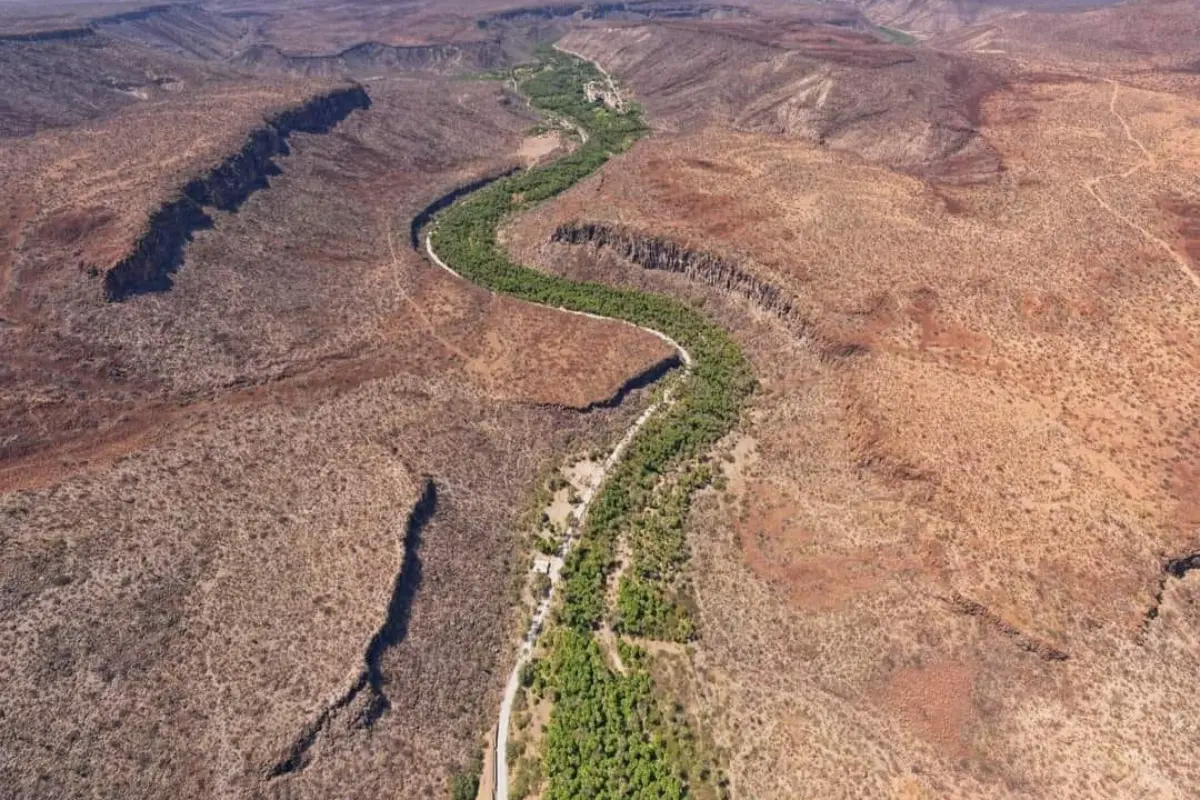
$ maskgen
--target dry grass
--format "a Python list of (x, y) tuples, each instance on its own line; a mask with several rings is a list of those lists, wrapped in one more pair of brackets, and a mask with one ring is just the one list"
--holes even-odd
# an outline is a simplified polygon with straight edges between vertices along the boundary
[(357, 0), (332, 6), (319, 0), (275, 0), (265, 3), (254, 0), (219, 0), (214, 5), (223, 12), (252, 12), (262, 17), (261, 32), (267, 41), (289, 52), (325, 54), (341, 50), (365, 40), (400, 46), (453, 42), (460, 43), (489, 39), (492, 35), (476, 26), (476, 20), (493, 11), (527, 4), (517, 0), (458, 0), (435, 3), (394, 3), (383, 0)]
[[(1188, 755), (1200, 742), (1183, 721), (1196, 715), (1184, 676), (1195, 673), (1199, 629), (1186, 608), (1191, 584), (1173, 578), (1163, 583), (1172, 618), (1144, 622), (1161, 580), (1164, 557), (1200, 550), (1195, 523), (1197, 293), (1186, 243), (1190, 212), (1176, 200), (1195, 195), (1197, 104), (1185, 96), (1120, 87), (1091, 79), (1052, 81), (1017, 79), (982, 102), (980, 135), (1006, 166), (999, 178), (970, 185), (928, 183), (794, 140), (710, 128), (699, 134), (655, 137), (507, 232), (521, 256), (570, 274), (657, 288), (691, 297), (739, 333), (765, 385), (748, 431), (762, 454), (740, 490), (702, 511), (692, 538), (703, 636), (696, 660), (715, 718), (726, 718), (736, 787), (749, 796), (1183, 796), (1199, 779)], [(645, 272), (596, 249), (547, 244), (556, 224), (573, 219), (604, 222), (714, 252), (787, 291), (795, 308), (787, 326), (740, 297), (727, 298), (676, 276)], [(829, 360), (830, 342), (865, 347), (865, 355)], [(641, 99), (652, 109), (663, 100), (644, 90)]]
[[(464, 180), (517, 163), (530, 120), (512, 111), (498, 85), (400, 78), (372, 84), (373, 105), (325, 136), (296, 135), (269, 186), (192, 241), (171, 291), (108, 304), (80, 264), (118, 258), (138, 220), (187, 176), (239, 146), (238, 127), (258, 121), (281, 95), (263, 87), (209, 96), (210, 106), (146, 105), (67, 132), (17, 141), (7, 168), (24, 189), (5, 221), (5, 378), (0, 575), (6, 686), (0, 738), (8, 743), (0, 783), (22, 797), (103, 796), (438, 796), (485, 729), (501, 687), (515, 571), (513, 518), (540, 466), (574, 440), (620, 425), (624, 411), (571, 411), (614, 396), (628, 379), (672, 354), (657, 338), (628, 328), (490, 296), (431, 266), (407, 246), (409, 220), (427, 203)], [(389, 710), (367, 731), (351, 716), (335, 714), (310, 748), (306, 768), (268, 781), (268, 771), (351, 683), (386, 612), (403, 559), (405, 520), (425, 474), (438, 486), (438, 507), (416, 547), (418, 570), (378, 666)]]
[(131, 456), (101, 474), (70, 479), (47, 490), (5, 496), (2, 526), (4, 605), (5, 734), (10, 752), (21, 756), (5, 766), (4, 785), (17, 796), (79, 796), (93, 787), (107, 794), (213, 796), (249, 786), (326, 700), (344, 689), (371, 634), (380, 625), (403, 555), (405, 518), (419, 488), (402, 461), (379, 441), (360, 438), (355, 429), (371, 411), (387, 413), (387, 397), (378, 396), (379, 407), (333, 399), (308, 409), (262, 408), (249, 413), (222, 413), (166, 444)]

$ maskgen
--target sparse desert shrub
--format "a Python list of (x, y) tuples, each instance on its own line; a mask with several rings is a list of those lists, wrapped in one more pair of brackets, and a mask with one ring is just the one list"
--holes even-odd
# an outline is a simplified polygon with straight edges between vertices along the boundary
[(538, 661), (534, 658), (522, 665), (519, 671), (519, 679), (521, 686), (528, 688), (533, 686), (538, 674)]
[(452, 778), (450, 786), (450, 800), (475, 800), (478, 794), (483, 762), (481, 753), (476, 753), (468, 763), (458, 772)]
[(526, 744), (524, 740), (514, 739), (510, 738), (506, 745), (506, 762), (510, 767), (515, 764), (520, 757), (524, 754), (526, 748)]
[(523, 757), (518, 762), (510, 789), (510, 796), (515, 800), (523, 800), (531, 794), (537, 787), (541, 779), (539, 766), (536, 761)]

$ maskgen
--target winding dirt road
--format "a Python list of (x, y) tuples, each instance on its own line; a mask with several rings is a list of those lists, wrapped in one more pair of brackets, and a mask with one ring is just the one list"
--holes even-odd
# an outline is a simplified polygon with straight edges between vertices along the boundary
[[(642, 413), (628, 429), (605, 461), (597, 478), (581, 492), (581, 501), (572, 511), (574, 518), (560, 551), (551, 559), (549, 573), (550, 589), (539, 601), (527, 630), (518, 649), (517, 657), (507, 680), (501, 704), (492, 756), (494, 765), (492, 797), (496, 800), (508, 800), (508, 768), (506, 755), (513, 703), (519, 690), (521, 668), (529, 661), (550, 609), (560, 581), (563, 564), (574, 546), (590, 505), (603, 481), (617, 463), (638, 432), (663, 406), (673, 402), (669, 391)], [(679, 355), (686, 371), (690, 371), (694, 362), (691, 354), (670, 337), (656, 330), (633, 324), (628, 321), (559, 307), (560, 311), (593, 319), (608, 320), (631, 326), (656, 336), (671, 345)], [(443, 261), (433, 249), (431, 234), (426, 234), (425, 249), (430, 261), (461, 280), (466, 280)]]

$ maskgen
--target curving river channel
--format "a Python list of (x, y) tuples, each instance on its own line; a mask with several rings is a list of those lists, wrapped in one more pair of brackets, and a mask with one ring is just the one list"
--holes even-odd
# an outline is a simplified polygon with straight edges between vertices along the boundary
[[(559, 552), (550, 559), (547, 575), (550, 581), (550, 590), (539, 599), (529, 625), (518, 649), (517, 656), (506, 683), (498, 718), (493, 750), (494, 782), (493, 799), (508, 800), (508, 766), (506, 756), (513, 704), (519, 690), (521, 669), (530, 659), (551, 607), (555, 592), (561, 579), (563, 565), (578, 538), (577, 533), (586, 519), (587, 511), (602, 482), (619, 460), (640, 429), (665, 405), (672, 401), (669, 390), (645, 410), (627, 430), (602, 465), (597, 479), (580, 492), (581, 502), (572, 509), (573, 520)], [(690, 353), (664, 333), (620, 319), (567, 309), (560, 306), (558, 310), (570, 314), (596, 319), (610, 320), (634, 327), (654, 335), (668, 343), (677, 351), (686, 371), (691, 369), (694, 362)], [(433, 249), (432, 236), (427, 234), (425, 240), (425, 250), (431, 261), (460, 280), (467, 280), (446, 264)], [(537, 569), (536, 563), (530, 574)]]
[[(521, 88), (548, 118), (567, 121), (580, 130), (581, 145), (558, 159), (472, 191), (439, 213), (422, 242), (430, 261), (458, 278), (495, 291), (578, 315), (632, 325), (671, 344), (684, 367), (678, 380), (638, 417), (585, 486), (569, 515), (567, 534), (555, 557), (533, 569), (547, 572), (551, 589), (539, 599), (508, 676), (496, 726), (492, 798), (509, 797), (507, 754), (512, 707), (520, 689), (522, 667), (530, 661), (552, 607), (561, 598), (564, 638), (555, 640), (554, 653), (568, 660), (561, 674), (585, 677), (558, 686), (548, 737), (545, 766), (550, 794), (564, 798), (593, 794), (611, 781), (610, 791), (637, 798), (683, 797), (687, 790), (663, 738), (650, 732), (652, 698), (647, 678), (624, 677), (607, 672), (590, 632), (602, 624), (607, 565), (620, 532), (647, 501), (644, 489), (647, 475), (688, 488), (703, 485), (707, 471), (700, 459), (738, 420), (744, 400), (755, 390), (754, 371), (730, 336), (692, 307), (666, 296), (572, 280), (525, 268), (509, 260), (496, 240), (496, 229), (507, 216), (560, 193), (626, 149), (646, 130), (635, 105), (628, 111), (597, 106), (585, 99), (587, 81), (613, 80), (594, 65), (562, 52), (543, 54), (543, 65), (527, 70)], [(596, 707), (598, 685), (627, 712), (616, 714)], [(594, 746), (603, 737), (605, 741), (627, 741), (637, 746), (616, 748)], [(643, 591), (667, 591), (643, 584)]]

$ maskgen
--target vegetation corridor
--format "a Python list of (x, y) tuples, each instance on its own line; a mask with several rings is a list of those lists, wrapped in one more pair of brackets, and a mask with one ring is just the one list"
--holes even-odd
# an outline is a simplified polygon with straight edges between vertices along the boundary
[[(540, 304), (625, 320), (667, 335), (693, 356), (694, 364), (673, 389), (673, 401), (643, 427), (599, 490), (564, 568), (562, 590), (543, 654), (522, 677), (531, 692), (554, 702), (542, 753), (543, 798), (554, 800), (583, 797), (663, 799), (726, 794), (720, 770), (701, 756), (686, 722), (655, 689), (646, 651), (622, 639), (620, 635), (684, 642), (696, 636), (695, 622), (679, 598), (678, 576), (686, 557), (683, 529), (692, 493), (709, 482), (713, 474), (705, 457), (714, 444), (737, 424), (744, 404), (757, 385), (750, 364), (730, 336), (691, 307), (670, 297), (548, 275), (512, 262), (497, 243), (496, 230), (507, 217), (561, 193), (627, 149), (647, 130), (635, 103), (617, 112), (586, 99), (585, 86), (604, 77), (589, 62), (543, 47), (538, 65), (517, 70), (514, 77), (535, 108), (587, 132), (578, 148), (553, 162), (492, 183), (440, 213), (430, 237), (433, 250), (459, 274), (482, 287)], [(606, 585), (612, 580), (617, 544), (623, 539), (629, 544), (630, 566), (620, 575), (615, 609), (606, 602)], [(611, 668), (594, 633), (605, 620), (614, 627), (623, 672)]]

